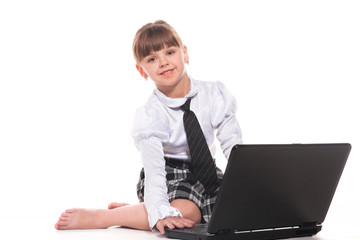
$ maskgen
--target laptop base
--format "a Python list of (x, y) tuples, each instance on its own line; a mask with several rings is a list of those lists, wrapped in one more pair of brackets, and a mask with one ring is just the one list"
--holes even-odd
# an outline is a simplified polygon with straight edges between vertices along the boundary
[(218, 234), (211, 234), (206, 232), (200, 233), (200, 232), (195, 234), (191, 229), (180, 229), (170, 230), (167, 228), (165, 229), (166, 237), (170, 238), (174, 238), (188, 240), (215, 240), (219, 239), (224, 240), (260, 240), (283, 239), (290, 238), (307, 237), (312, 236), (316, 234), (321, 230), (322, 226), (320, 225), (315, 225), (317, 226), (305, 227), (284, 228), (278, 229), (271, 229), (250, 231), (233, 232), (235, 231), (222, 232)]

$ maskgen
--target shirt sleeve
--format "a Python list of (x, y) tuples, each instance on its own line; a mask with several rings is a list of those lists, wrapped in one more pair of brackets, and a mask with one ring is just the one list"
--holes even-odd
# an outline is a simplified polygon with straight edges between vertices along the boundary
[(145, 176), (144, 202), (147, 210), (150, 229), (153, 229), (158, 221), (167, 217), (177, 217), (182, 216), (179, 210), (170, 206), (167, 191), (166, 179), (165, 162), (163, 148), (163, 144), (168, 141), (169, 137), (170, 127), (168, 119), (162, 114), (160, 112), (146, 106), (139, 109), (136, 114), (132, 134), (136, 146), (141, 153), (141, 159), (144, 166)]
[(236, 117), (237, 103), (235, 99), (232, 94), (228, 91), (223, 83), (217, 81), (213, 94), (210, 107), (212, 112), (211, 119), (212, 124), (215, 129), (217, 129), (217, 137), (219, 141), (224, 154), (228, 160), (230, 153), (233, 146), (237, 144), (242, 144), (242, 133)]

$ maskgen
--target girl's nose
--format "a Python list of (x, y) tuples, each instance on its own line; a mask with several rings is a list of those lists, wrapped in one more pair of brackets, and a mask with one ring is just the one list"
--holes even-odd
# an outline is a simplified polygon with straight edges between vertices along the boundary
[(162, 57), (158, 60), (160, 60), (160, 66), (161, 68), (167, 66), (168, 65), (168, 61), (167, 61), (166, 57)]

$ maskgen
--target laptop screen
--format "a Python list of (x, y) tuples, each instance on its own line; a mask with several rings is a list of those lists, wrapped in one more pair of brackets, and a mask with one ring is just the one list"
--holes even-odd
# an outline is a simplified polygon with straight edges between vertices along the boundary
[(351, 148), (350, 144), (284, 144), (282, 145), (238, 145), (234, 147), (228, 162), (209, 226), (208, 232), (217, 233), (224, 230), (235, 229), (239, 231), (299, 226), (306, 224), (321, 224), (324, 220), (337, 186)]

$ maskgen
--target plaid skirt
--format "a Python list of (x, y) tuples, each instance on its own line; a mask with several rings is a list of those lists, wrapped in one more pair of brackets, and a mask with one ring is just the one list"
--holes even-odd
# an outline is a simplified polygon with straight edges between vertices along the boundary
[[(197, 179), (189, 169), (188, 164), (182, 161), (166, 158), (166, 165), (165, 169), (167, 174), (166, 176), (167, 180), (166, 185), (167, 183), (169, 202), (171, 202), (176, 199), (186, 199), (191, 201), (195, 203), (199, 208), (201, 212), (202, 216), (202, 222), (209, 222), (211, 215), (216, 199), (217, 194), (219, 190), (219, 186), (214, 192), (206, 195), (204, 187)], [(140, 173), (140, 177), (137, 186), (137, 195), (140, 202), (144, 201), (145, 173), (143, 167)], [(222, 181), (223, 175), (222, 171), (217, 167), (217, 174), (220, 182)]]

